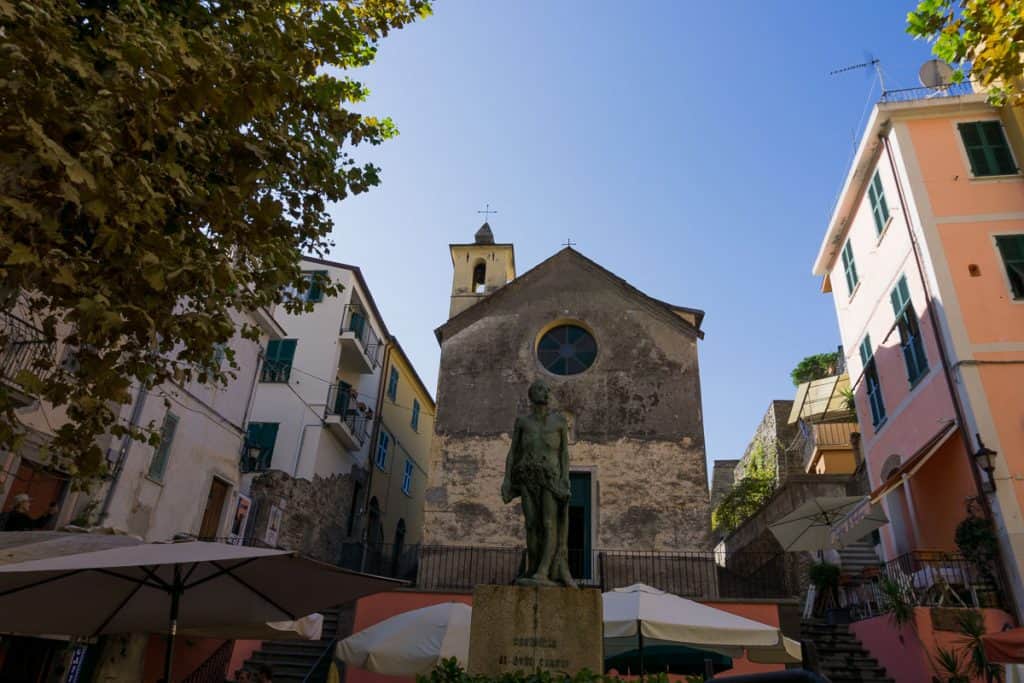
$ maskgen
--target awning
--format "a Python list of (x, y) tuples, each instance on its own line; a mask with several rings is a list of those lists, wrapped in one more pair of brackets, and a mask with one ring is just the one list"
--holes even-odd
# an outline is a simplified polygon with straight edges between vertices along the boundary
[(889, 493), (899, 487), (904, 482), (904, 475), (908, 478), (914, 475), (945, 443), (956, 431), (958, 425), (955, 420), (949, 420), (942, 429), (927, 442), (912, 456), (893, 471), (890, 475), (881, 485), (871, 492), (870, 497), (872, 503), (877, 503)]

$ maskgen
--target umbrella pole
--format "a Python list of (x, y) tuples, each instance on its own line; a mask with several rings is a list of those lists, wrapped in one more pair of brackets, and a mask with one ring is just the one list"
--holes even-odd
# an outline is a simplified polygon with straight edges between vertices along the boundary
[(175, 564), (174, 569), (174, 583), (170, 592), (171, 600), (169, 628), (165, 641), (165, 651), (164, 674), (163, 679), (164, 683), (171, 683), (172, 663), (174, 643), (176, 634), (179, 609), (179, 601), (182, 590), (179, 567)]
[(645, 675), (644, 654), (643, 646), (644, 646), (641, 620), (637, 619), (639, 648), (640, 667), (640, 677), (642, 682)]

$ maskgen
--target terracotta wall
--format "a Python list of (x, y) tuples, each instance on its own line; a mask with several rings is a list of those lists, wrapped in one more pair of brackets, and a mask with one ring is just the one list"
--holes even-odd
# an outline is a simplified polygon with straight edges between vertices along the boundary
[[(905, 625), (899, 630), (889, 616), (885, 615), (853, 623), (850, 628), (866, 649), (886, 670), (887, 676), (900, 683), (912, 683), (931, 680), (935, 673), (932, 664), (938, 648), (955, 649), (959, 648), (960, 633), (936, 629), (931, 608), (916, 607), (913, 625)], [(1013, 619), (1007, 612), (995, 609), (982, 609), (987, 632), (998, 632), (1007, 624), (1013, 625)], [(980, 678), (971, 683), (984, 683)]]
[[(445, 602), (460, 602), (472, 605), (472, 596), (467, 594), (431, 593), (408, 591), (393, 591), (362, 598), (357, 603), (353, 633), (357, 632), (392, 616), (415, 609)], [(773, 603), (723, 602), (705, 602), (715, 608), (775, 626), (780, 625), (779, 606)], [(396, 677), (377, 674), (350, 667), (346, 672), (345, 683), (413, 683), (413, 677)], [(734, 659), (734, 668), (723, 675), (736, 675), (744, 673), (757, 673), (784, 669), (782, 665), (753, 664), (744, 659)]]

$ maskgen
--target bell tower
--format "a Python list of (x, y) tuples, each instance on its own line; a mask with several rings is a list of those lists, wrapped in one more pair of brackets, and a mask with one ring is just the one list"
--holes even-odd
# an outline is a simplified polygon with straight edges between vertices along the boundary
[(449, 318), (453, 317), (515, 278), (514, 248), (511, 243), (496, 244), (493, 233), (488, 223), (484, 222), (475, 234), (473, 243), (463, 244), (450, 244), (450, 250), (453, 266), (453, 280)]

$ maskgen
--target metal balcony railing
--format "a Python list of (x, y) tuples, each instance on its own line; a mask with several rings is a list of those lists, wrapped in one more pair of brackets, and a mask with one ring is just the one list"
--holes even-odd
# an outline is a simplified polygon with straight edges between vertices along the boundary
[(329, 387), (324, 417), (334, 415), (340, 417), (360, 446), (364, 443), (368, 435), (369, 428), (372, 423), (372, 413), (360, 409), (355, 399), (352, 387), (342, 384), (337, 384)]
[(949, 97), (955, 97), (974, 94), (974, 90), (970, 82), (966, 81), (959, 83), (953, 83), (937, 88), (920, 87), (889, 90), (884, 91), (880, 100), (882, 103), (901, 102)]
[(55, 349), (55, 342), (36, 326), (8, 312), (0, 312), (0, 338), (3, 344), (0, 354), (0, 373), (6, 382), (16, 383), (17, 374), (23, 370), (31, 370), (42, 379), (49, 377), (54, 371)]
[[(678, 595), (695, 598), (787, 598), (797, 594), (799, 589), (790, 583), (784, 556), (765, 553), (737, 553), (723, 566), (716, 561), (715, 553), (709, 551), (673, 552), (569, 549), (569, 563), (578, 585), (600, 587), (604, 591), (641, 582)], [(421, 590), (452, 591), (470, 591), (479, 584), (512, 584), (521, 571), (526, 551), (519, 547), (446, 546), (420, 545), (400, 548), (398, 557), (391, 545), (351, 543), (344, 545), (340, 562), (344, 567), (407, 580)]]
[(365, 353), (375, 368), (378, 364), (378, 358), (380, 345), (380, 340), (374, 332), (362, 305), (358, 304), (346, 304), (340, 333), (351, 332), (362, 347)]

